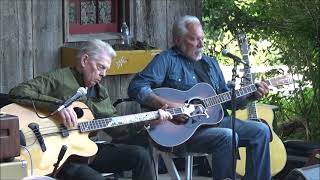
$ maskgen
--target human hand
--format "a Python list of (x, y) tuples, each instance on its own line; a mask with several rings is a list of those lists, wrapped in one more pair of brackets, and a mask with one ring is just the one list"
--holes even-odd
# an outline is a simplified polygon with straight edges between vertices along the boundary
[[(178, 114), (180, 115), (175, 115), (172, 119), (171, 117), (172, 121), (170, 121), (176, 124), (181, 124), (185, 123), (188, 118), (189, 118), (188, 115), (184, 114)], [(170, 105), (167, 105), (171, 108), (180, 108), (184, 106), (184, 104), (176, 102), (169, 102), (168, 104)]]
[(74, 108), (73, 105), (71, 105), (63, 109), (55, 114), (56, 118), (57, 119), (61, 122), (67, 127), (75, 127), (77, 124), (77, 115), (73, 108)]
[(255, 84), (257, 88), (257, 91), (254, 92), (254, 96), (257, 100), (258, 99), (268, 94), (269, 93), (269, 89), (267, 84), (266, 83), (262, 81), (263, 82), (255, 83)]
[(158, 119), (159, 121), (170, 120), (173, 118), (172, 114), (164, 110), (169, 107), (168, 106), (166, 103), (162, 108), (158, 110), (159, 114), (159, 119)]

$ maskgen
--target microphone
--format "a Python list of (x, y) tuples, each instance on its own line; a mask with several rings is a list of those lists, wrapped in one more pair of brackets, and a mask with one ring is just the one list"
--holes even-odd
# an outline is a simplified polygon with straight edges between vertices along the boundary
[(229, 50), (223, 49), (222, 51), (222, 55), (233, 59), (238, 61), (242, 61), (240, 60), (242, 59), (233, 54), (229, 52), (227, 51)]
[(57, 112), (58, 112), (67, 107), (73, 102), (80, 98), (82, 96), (86, 95), (87, 93), (87, 88), (81, 87), (77, 90), (76, 94), (75, 94), (70, 98), (64, 102), (64, 104), (60, 106), (57, 110)]
[(229, 50), (223, 49), (222, 51), (222, 55), (228, 57), (232, 59), (236, 62), (244, 64), (245, 66), (249, 66), (250, 68), (250, 65), (244, 61), (240, 60), (242, 59), (237, 56), (229, 52), (227, 51)]

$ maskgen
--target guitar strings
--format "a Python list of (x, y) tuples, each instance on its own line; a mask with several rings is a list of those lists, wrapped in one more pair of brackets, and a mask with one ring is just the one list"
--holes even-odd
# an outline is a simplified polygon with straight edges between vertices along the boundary
[[(38, 131), (36, 132), (35, 132), (31, 130), (30, 130), (25, 133), (24, 134), (24, 135), (28, 135), (32, 134), (33, 136), (33, 134), (38, 135), (42, 133), (43, 132), (48, 132), (50, 130), (56, 130), (54, 129), (60, 130), (60, 128), (64, 125), (62, 124), (58, 125), (60, 126), (51, 126), (43, 127), (39, 128), (39, 133)], [(42, 130), (44, 131), (41, 131)]]
[[(45, 127), (39, 128), (39, 131), (35, 132), (31, 130), (28, 131), (24, 133), (25, 137), (28, 138), (29, 138), (34, 135), (37, 136), (41, 136), (41, 135), (43, 136), (57, 133), (61, 133), (61, 131), (59, 127), (57, 126), (49, 126)], [(78, 129), (66, 129), (66, 131), (69, 131), (76, 130)], [(60, 127), (65, 126), (62, 124), (60, 124)]]
[[(31, 139), (35, 137), (33, 136), (41, 136), (45, 137), (43, 136), (48, 136), (56, 134), (61, 134), (61, 131), (59, 127), (55, 126), (47, 126), (49, 127), (39, 128), (40, 132), (26, 131), (28, 132), (24, 133), (25, 137), (25, 139)], [(78, 129), (66, 129), (66, 131), (71, 132), (71, 131), (80, 130)], [(31, 144), (27, 146), (33, 145), (36, 141), (36, 138), (35, 141)], [(62, 127), (65, 125), (61, 124), (60, 123), (60, 127)]]

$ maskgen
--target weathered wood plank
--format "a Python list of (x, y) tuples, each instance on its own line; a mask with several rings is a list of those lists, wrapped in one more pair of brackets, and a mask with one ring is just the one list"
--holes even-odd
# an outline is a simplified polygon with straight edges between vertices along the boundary
[[(131, 80), (134, 76), (135, 75), (115, 75), (117, 76), (110, 75), (105, 78), (102, 82), (102, 84), (106, 86), (108, 89), (111, 100), (114, 103), (117, 99), (124, 98), (128, 98), (127, 91), (128, 86)], [(120, 104), (116, 107), (119, 115), (130, 114), (140, 112), (140, 106), (135, 102), (125, 102)]]
[(0, 79), (1, 81), (0, 92), (7, 93), (13, 87), (19, 83), (27, 80), (32, 78), (33, 72), (33, 62), (31, 48), (31, 41), (32, 33), (30, 23), (31, 25), (31, 20), (30, 16), (31, 12), (31, 1), (20, 1), (2, 0), (0, 3), (0, 21), (2, 25), (0, 27), (0, 53), (1, 57), (0, 70)]
[(135, 17), (133, 21), (133, 24), (135, 28), (134, 34), (135, 38), (139, 41), (145, 41), (152, 46), (157, 47), (163, 49), (167, 49), (166, 36), (166, 31), (167, 27), (166, 22), (166, 0), (161, 1), (143, 0), (136, 0), (135, 10)]
[(34, 63), (34, 74), (37, 75), (60, 67), (60, 56), (59, 49), (63, 44), (62, 6), (62, 1), (53, 0), (32, 0), (32, 7), (33, 11), (32, 15), (33, 23), (33, 39)]

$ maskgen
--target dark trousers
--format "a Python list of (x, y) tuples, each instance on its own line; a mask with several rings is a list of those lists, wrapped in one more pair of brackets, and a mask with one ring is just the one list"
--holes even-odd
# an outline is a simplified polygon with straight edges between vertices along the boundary
[(138, 145), (116, 144), (103, 144), (99, 145), (99, 149), (94, 160), (92, 161), (90, 165), (68, 162), (65, 163), (62, 168), (57, 175), (58, 180), (71, 180), (75, 179), (84, 180), (101, 180), (106, 178), (101, 176), (101, 173), (107, 173), (109, 172), (118, 173), (123, 171), (132, 170), (132, 180), (145, 180), (143, 179), (151, 180), (155, 179), (154, 171), (154, 167), (151, 160), (151, 156), (148, 150), (144, 147)]
[(141, 146), (136, 145), (118, 144), (107, 144), (100, 147), (98, 152), (94, 161), (89, 165), (94, 169), (100, 172), (116, 172), (116, 173), (129, 170), (132, 170), (132, 180), (151, 180), (155, 179), (154, 170), (149, 151), (145, 148)]
[(60, 180), (76, 180), (74, 179), (81, 180), (91, 180), (89, 179), (96, 180), (105, 180), (105, 178), (97, 171), (93, 169), (86, 164), (76, 163), (70, 162), (66, 162), (58, 173), (57, 172), (56, 178)]

